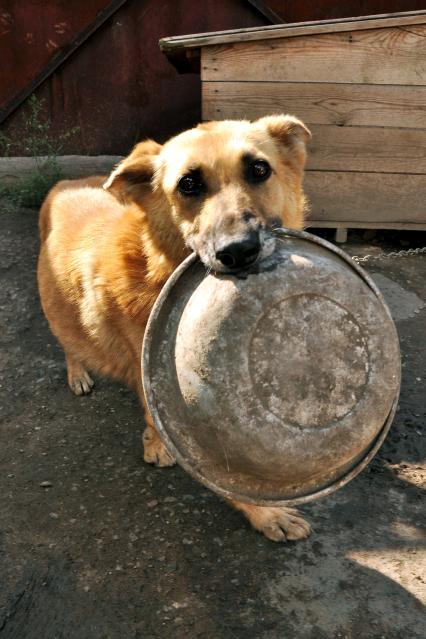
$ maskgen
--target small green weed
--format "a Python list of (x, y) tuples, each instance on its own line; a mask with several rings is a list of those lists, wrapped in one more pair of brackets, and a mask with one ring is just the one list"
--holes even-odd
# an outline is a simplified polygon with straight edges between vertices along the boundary
[(19, 178), (11, 184), (0, 185), (0, 197), (4, 197), (12, 205), (33, 208), (39, 207), (50, 189), (63, 177), (62, 172), (55, 157), (39, 163), (34, 170), (29, 175)]
[[(66, 133), (56, 137), (53, 142), (50, 133), (51, 122), (49, 118), (43, 117), (44, 101), (38, 100), (34, 94), (29, 99), (29, 113), (23, 125), (21, 140), (24, 140), (24, 148), (26, 153), (35, 160), (35, 170), (30, 174), (20, 178), (9, 184), (0, 184), (0, 196), (6, 199), (11, 205), (29, 207), (39, 207), (49, 190), (63, 177), (61, 169), (58, 163), (57, 156), (61, 154), (65, 142), (79, 131), (77, 126)], [(16, 153), (17, 146), (10, 137), (0, 132), (0, 154), (4, 157), (9, 157)]]

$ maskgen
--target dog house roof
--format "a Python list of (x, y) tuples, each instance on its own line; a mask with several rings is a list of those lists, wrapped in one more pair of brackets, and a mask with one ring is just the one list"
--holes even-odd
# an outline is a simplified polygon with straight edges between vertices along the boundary
[(181, 73), (199, 71), (200, 50), (204, 47), (265, 40), (302, 36), (313, 36), (321, 34), (406, 26), (426, 23), (426, 10), (366, 16), (361, 17), (287, 24), (194, 34), (160, 39), (159, 45), (170, 61)]

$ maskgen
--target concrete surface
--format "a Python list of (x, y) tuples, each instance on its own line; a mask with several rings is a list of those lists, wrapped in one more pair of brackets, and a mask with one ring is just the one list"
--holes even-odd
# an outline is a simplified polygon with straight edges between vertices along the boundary
[[(307, 541), (277, 545), (251, 530), (243, 518), (177, 468), (158, 470), (143, 464), (140, 443), (142, 420), (138, 402), (129, 390), (100, 379), (91, 397), (75, 398), (66, 387), (63, 357), (48, 329), (40, 310), (35, 281), (37, 213), (31, 210), (1, 211), (0, 256), (0, 485), (0, 639), (120, 639), (173, 638), (232, 639), (242, 637), (266, 639), (425, 639), (426, 631), (425, 437), (426, 255), (374, 264), (371, 268), (395, 311), (403, 355), (403, 384), (399, 411), (387, 441), (370, 467), (337, 494), (302, 509), (313, 524), (314, 533)], [(401, 236), (411, 244), (426, 244), (426, 235), (381, 234), (380, 238), (398, 249)], [(379, 250), (380, 246), (348, 246), (352, 252)]]

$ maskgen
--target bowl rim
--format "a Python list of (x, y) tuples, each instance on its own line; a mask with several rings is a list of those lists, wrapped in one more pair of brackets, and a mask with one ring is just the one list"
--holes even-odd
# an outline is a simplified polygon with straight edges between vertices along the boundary
[(153, 344), (156, 322), (171, 291), (182, 275), (194, 264), (201, 261), (195, 253), (191, 253), (175, 270), (170, 276), (161, 290), (152, 308), (146, 327), (142, 344), (141, 363), (142, 383), (147, 406), (151, 414), (157, 431), (169, 452), (191, 477), (225, 499), (237, 500), (244, 503), (262, 506), (285, 506), (303, 504), (331, 494), (351, 481), (368, 465), (383, 443), (388, 433), (397, 409), (400, 391), (401, 379), (401, 364), (398, 334), (391, 314), (383, 295), (368, 273), (344, 251), (330, 242), (305, 231), (294, 230), (283, 227), (273, 231), (284, 237), (290, 237), (305, 240), (321, 246), (331, 251), (340, 257), (356, 271), (372, 290), (381, 302), (394, 328), (399, 358), (399, 364), (396, 371), (397, 379), (397, 389), (391, 409), (383, 426), (362, 458), (339, 479), (333, 481), (327, 486), (297, 497), (282, 499), (255, 498), (236, 492), (227, 490), (219, 486), (213, 481), (206, 478), (193, 466), (189, 462), (173, 442), (165, 429), (156, 406), (150, 375), (151, 351)]

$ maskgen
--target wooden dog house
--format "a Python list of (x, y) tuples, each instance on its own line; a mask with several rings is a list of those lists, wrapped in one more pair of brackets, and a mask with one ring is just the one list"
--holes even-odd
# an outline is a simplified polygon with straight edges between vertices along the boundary
[(161, 48), (180, 71), (200, 71), (202, 83), (202, 119), (256, 118), (263, 115), (280, 112), (292, 113), (304, 120), (313, 133), (304, 186), (311, 202), (310, 226), (337, 228), (337, 239), (345, 240), (347, 227), (369, 228), (426, 229), (426, 11), (357, 18), (282, 25), (167, 38), (160, 41)]

